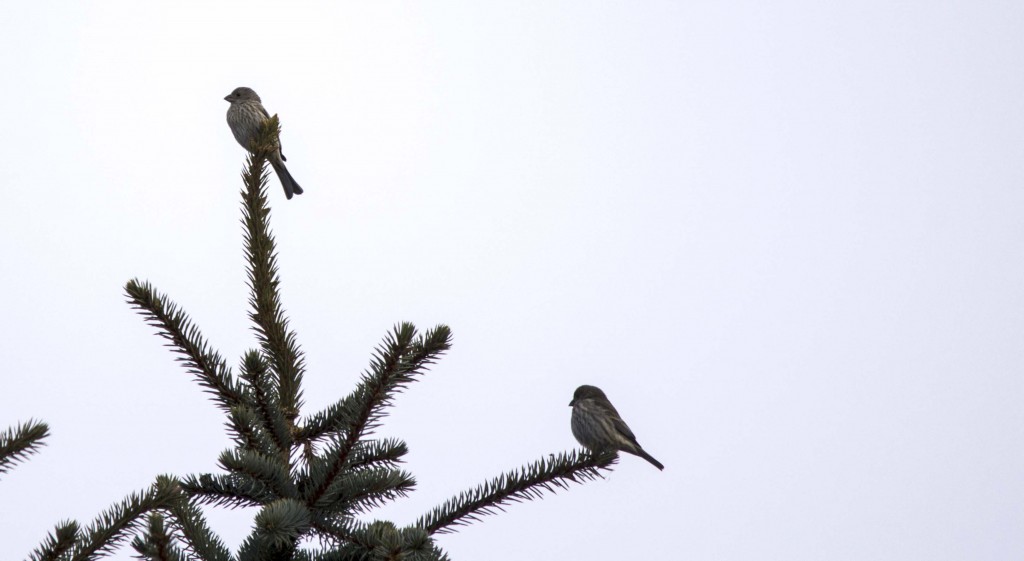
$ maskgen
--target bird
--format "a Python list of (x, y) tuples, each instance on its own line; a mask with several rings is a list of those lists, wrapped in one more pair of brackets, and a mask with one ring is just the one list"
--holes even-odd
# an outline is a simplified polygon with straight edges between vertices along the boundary
[(577, 441), (586, 448), (593, 452), (613, 450), (626, 452), (641, 457), (662, 471), (664, 466), (641, 447), (632, 431), (624, 421), (601, 389), (591, 385), (581, 385), (575, 390), (573, 398), (569, 404), (572, 408), (571, 423), (572, 432)]
[[(237, 87), (228, 95), (224, 99), (230, 103), (227, 113), (227, 122), (237, 142), (247, 150), (251, 152), (251, 143), (258, 133), (260, 126), (271, 117), (262, 104), (259, 95), (249, 87)], [(294, 194), (302, 194), (303, 190), (289, 173), (284, 163), (286, 159), (280, 149), (280, 143), (277, 139), (274, 153), (269, 155), (268, 159), (280, 180), (287, 199), (291, 199)]]

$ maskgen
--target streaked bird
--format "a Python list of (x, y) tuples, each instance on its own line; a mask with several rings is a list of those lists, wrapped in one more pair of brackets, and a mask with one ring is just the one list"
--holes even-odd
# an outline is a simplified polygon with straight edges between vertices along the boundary
[[(223, 98), (231, 104), (227, 112), (227, 121), (236, 141), (247, 150), (251, 151), (251, 142), (258, 133), (260, 126), (271, 117), (262, 105), (260, 97), (249, 87), (237, 87), (229, 95)], [(286, 160), (280, 149), (280, 141), (276, 140), (276, 150), (269, 156), (268, 160), (280, 180), (287, 199), (291, 199), (294, 194), (302, 194), (303, 190), (292, 177), (284, 164)]]
[(625, 452), (641, 457), (662, 471), (665, 467), (641, 447), (632, 431), (624, 421), (601, 389), (590, 385), (581, 385), (576, 389), (572, 401), (568, 404), (572, 407), (571, 426), (572, 432), (577, 441), (586, 448), (594, 452), (612, 450)]

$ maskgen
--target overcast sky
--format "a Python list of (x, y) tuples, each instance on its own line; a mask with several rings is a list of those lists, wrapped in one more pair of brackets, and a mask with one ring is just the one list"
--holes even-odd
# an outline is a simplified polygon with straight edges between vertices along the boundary
[[(398, 321), (453, 327), (454, 349), (400, 398), (378, 435), (405, 438), (418, 491), (373, 515), (407, 525), (444, 499), (507, 470), (574, 446), (567, 403), (582, 382), (602, 386), (664, 473), (629, 455), (604, 479), (519, 505), (438, 540), (455, 560), (583, 559), (850, 560), (1024, 559), (1024, 84), (1024, 5), (1019, 2), (179, 2), (8, 2), (0, 19), (0, 51), (4, 201), (0, 206), (0, 429), (34, 417), (50, 424), (53, 434), (43, 452), (0, 479), (0, 540), (5, 557), (22, 558), (63, 518), (85, 522), (161, 474), (209, 473), (228, 442), (220, 413), (125, 301), (122, 285), (133, 276), (148, 280), (182, 306), (232, 366), (256, 341), (249, 330), (239, 205), (244, 154), (225, 125), (225, 94), (249, 85), (281, 119), (289, 168), (306, 193), (287, 202), (274, 176), (269, 193), (281, 267), (283, 301), (306, 355), (307, 414), (349, 393), (384, 334)], [(211, 524), (234, 548), (248, 532), (254, 511), (211, 511)]]

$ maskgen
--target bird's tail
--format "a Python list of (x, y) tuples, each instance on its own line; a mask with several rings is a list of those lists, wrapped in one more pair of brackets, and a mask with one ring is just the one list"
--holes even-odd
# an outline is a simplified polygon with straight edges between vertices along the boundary
[(276, 159), (271, 159), (271, 164), (279, 178), (285, 193), (287, 199), (291, 199), (294, 194), (302, 194), (303, 190), (293, 178), (288, 171), (283, 161)]
[(660, 470), (664, 470), (664, 465), (657, 460), (637, 445), (635, 453), (634, 454), (644, 459), (653, 465)]

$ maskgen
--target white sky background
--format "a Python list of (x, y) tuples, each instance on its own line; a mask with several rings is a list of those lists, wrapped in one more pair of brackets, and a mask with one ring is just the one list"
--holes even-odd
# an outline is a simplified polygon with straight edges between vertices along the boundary
[[(270, 191), (286, 308), (306, 354), (306, 412), (318, 410), (349, 392), (386, 331), (399, 320), (454, 328), (454, 350), (402, 397), (378, 434), (405, 438), (418, 491), (374, 515), (406, 524), (451, 495), (547, 454), (573, 448), (567, 403), (579, 383), (601, 385), (665, 472), (629, 455), (607, 479), (516, 506), (438, 540), (454, 559), (1005, 560), (1024, 558), (1024, 353), (1020, 341), (1024, 323), (1024, 6), (1018, 2), (745, 2), (539, 2), (175, 3), (10, 2), (0, 23), (5, 201), (0, 206), (0, 364), (0, 429), (33, 417), (50, 423), (53, 435), (44, 451), (0, 479), (0, 540), (5, 557), (22, 558), (64, 517), (85, 522), (158, 475), (214, 471), (217, 454), (229, 445), (219, 412), (124, 300), (122, 285), (134, 276), (149, 280), (181, 305), (232, 366), (256, 341), (248, 330), (239, 194), (244, 155), (226, 127), (224, 96), (239, 84), (256, 88), (270, 112), (280, 114), (290, 170), (307, 193), (287, 202), (274, 176)], [(247, 534), (254, 512), (217, 510), (210, 522), (233, 547)]]

